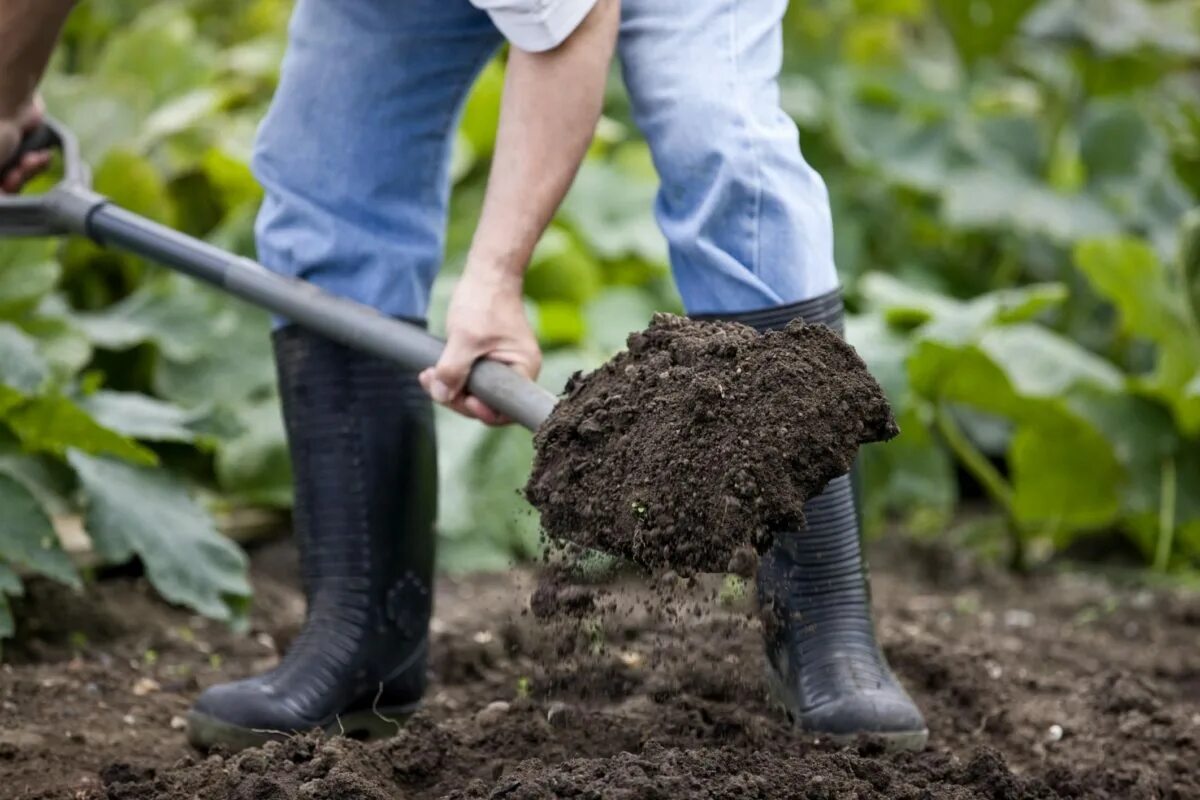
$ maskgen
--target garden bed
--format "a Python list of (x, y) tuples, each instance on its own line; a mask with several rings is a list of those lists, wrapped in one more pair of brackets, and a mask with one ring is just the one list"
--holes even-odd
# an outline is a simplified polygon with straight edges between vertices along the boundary
[(570, 613), (544, 620), (526, 610), (536, 581), (527, 571), (442, 581), (434, 623), (434, 680), (425, 709), (393, 740), (371, 744), (300, 737), (241, 754), (201, 757), (188, 749), (180, 727), (190, 699), (205, 685), (268, 667), (297, 628), (303, 608), (294, 580), (294, 552), (284, 544), (268, 545), (253, 554), (258, 598), (248, 636), (161, 605), (138, 577), (109, 577), (80, 595), (35, 581), (21, 617), (24, 628), (0, 670), (0, 784), (16, 798), (275, 798), (773, 798), (1123, 798), (1200, 797), (1200, 596), (1111, 586), (1098, 578), (1060, 575), (1021, 580), (994, 573), (943, 550), (889, 542), (874, 551), (875, 601), (888, 657), (930, 720), (930, 746), (922, 754), (886, 754), (869, 742), (840, 749), (798, 737), (765, 698), (757, 624), (746, 603), (716, 580), (651, 588), (632, 578), (608, 588), (592, 611), (573, 597)]

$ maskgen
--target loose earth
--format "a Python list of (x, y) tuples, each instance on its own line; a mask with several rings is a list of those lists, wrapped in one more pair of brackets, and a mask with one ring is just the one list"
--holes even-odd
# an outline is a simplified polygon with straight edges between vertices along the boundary
[(892, 438), (899, 432), (882, 391), (854, 350), (826, 326), (793, 322), (784, 330), (761, 334), (741, 323), (700, 321), (659, 313), (647, 330), (630, 335), (627, 349), (591, 374), (574, 376), (557, 408), (535, 437), (536, 458), (525, 495), (539, 511), (548, 537), (623, 557), (651, 571), (746, 573), (754, 564), (746, 555), (765, 551), (775, 531), (797, 530), (804, 525), (803, 504), (835, 477), (848, 471), (860, 445)]
[(250, 634), (244, 637), (157, 601), (143, 579), (105, 579), (80, 595), (34, 580), (21, 612), (22, 630), (0, 669), (0, 796), (22, 800), (325, 800), (432, 800), (436, 798), (729, 798), (970, 800), (1200, 798), (1200, 594), (1114, 585), (1092, 575), (1048, 574), (1021, 580), (978, 565), (949, 548), (908, 544), (902, 537), (880, 541), (871, 552), (881, 640), (893, 665), (927, 715), (932, 736), (925, 752), (903, 755), (884, 754), (868, 742), (840, 750), (802, 737), (770, 703), (762, 682), (761, 632), (748, 599), (714, 576), (624, 581), (602, 587), (553, 585), (537, 600), (542, 618), (528, 612), (538, 580), (524, 572), (446, 580), (439, 586), (432, 640), (431, 687), (424, 710), (391, 740), (371, 743), (299, 737), (235, 755), (200, 756), (189, 749), (175, 723), (201, 687), (270, 667), (303, 619), (294, 552), (282, 543), (252, 553), (257, 597)]

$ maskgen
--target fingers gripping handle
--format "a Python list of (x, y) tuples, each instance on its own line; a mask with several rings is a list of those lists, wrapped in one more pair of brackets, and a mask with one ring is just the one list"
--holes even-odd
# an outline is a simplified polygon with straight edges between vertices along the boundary
[(60, 150), (62, 157), (62, 178), (55, 187), (43, 194), (7, 195), (0, 192), (0, 237), (47, 236), (68, 233), (87, 234), (87, 217), (104, 199), (90, 191), (90, 174), (79, 154), (78, 144), (72, 134), (53, 119), (47, 118), (43, 125), (26, 135), (15, 154), (0, 169), (0, 175), (5, 174), (26, 153), (54, 149)]
[(25, 136), (14, 153), (0, 168), (0, 176), (4, 175), (17, 166), (23, 157), (30, 153), (53, 149), (60, 146), (62, 142), (57, 132), (51, 126), (43, 124)]

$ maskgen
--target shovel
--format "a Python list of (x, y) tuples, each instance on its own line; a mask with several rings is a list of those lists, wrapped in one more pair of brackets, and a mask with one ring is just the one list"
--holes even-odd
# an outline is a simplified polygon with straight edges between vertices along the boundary
[[(444, 341), (411, 324), (388, 317), (370, 307), (329, 293), (305, 281), (273, 273), (253, 260), (234, 255), (125, 210), (90, 189), (90, 171), (81, 158), (75, 137), (56, 121), (49, 120), (25, 138), (13, 158), (0, 169), (1, 175), (26, 152), (57, 148), (63, 156), (63, 180), (43, 194), (34, 196), (0, 196), (0, 238), (75, 234), (88, 237), (101, 246), (131, 252), (208, 283), (225, 292), (350, 347), (385, 358), (407, 371), (419, 371), (436, 365), (445, 346)], [(474, 365), (467, 383), (468, 391), (493, 409), (534, 432), (540, 427), (557, 403), (554, 395), (502, 363), (482, 358)]]

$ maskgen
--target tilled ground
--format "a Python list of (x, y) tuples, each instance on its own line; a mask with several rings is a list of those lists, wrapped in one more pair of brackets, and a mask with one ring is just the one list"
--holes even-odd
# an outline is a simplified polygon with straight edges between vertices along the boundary
[(542, 620), (526, 611), (534, 580), (527, 574), (485, 576), (441, 584), (436, 612), (434, 682), (426, 709), (389, 741), (371, 744), (300, 737), (236, 755), (197, 756), (189, 751), (178, 728), (190, 698), (204, 685), (268, 666), (299, 623), (302, 607), (292, 582), (292, 551), (278, 544), (254, 554), (259, 601), (251, 634), (241, 637), (155, 602), (138, 579), (106, 580), (80, 598), (35, 585), (31, 626), (0, 669), (0, 796), (20, 798), (244, 798), (248, 800), (407, 798), (1198, 798), (1200, 788), (1200, 596), (1113, 587), (1093, 577), (1049, 576), (1022, 581), (991, 573), (942, 552), (892, 544), (875, 550), (875, 598), (888, 657), (928, 715), (932, 740), (924, 753), (889, 756), (867, 742), (841, 750), (794, 735), (764, 696), (757, 625), (743, 603), (717, 581), (653, 589), (633, 580), (609, 589), (596, 608), (571, 600), (573, 614)]

